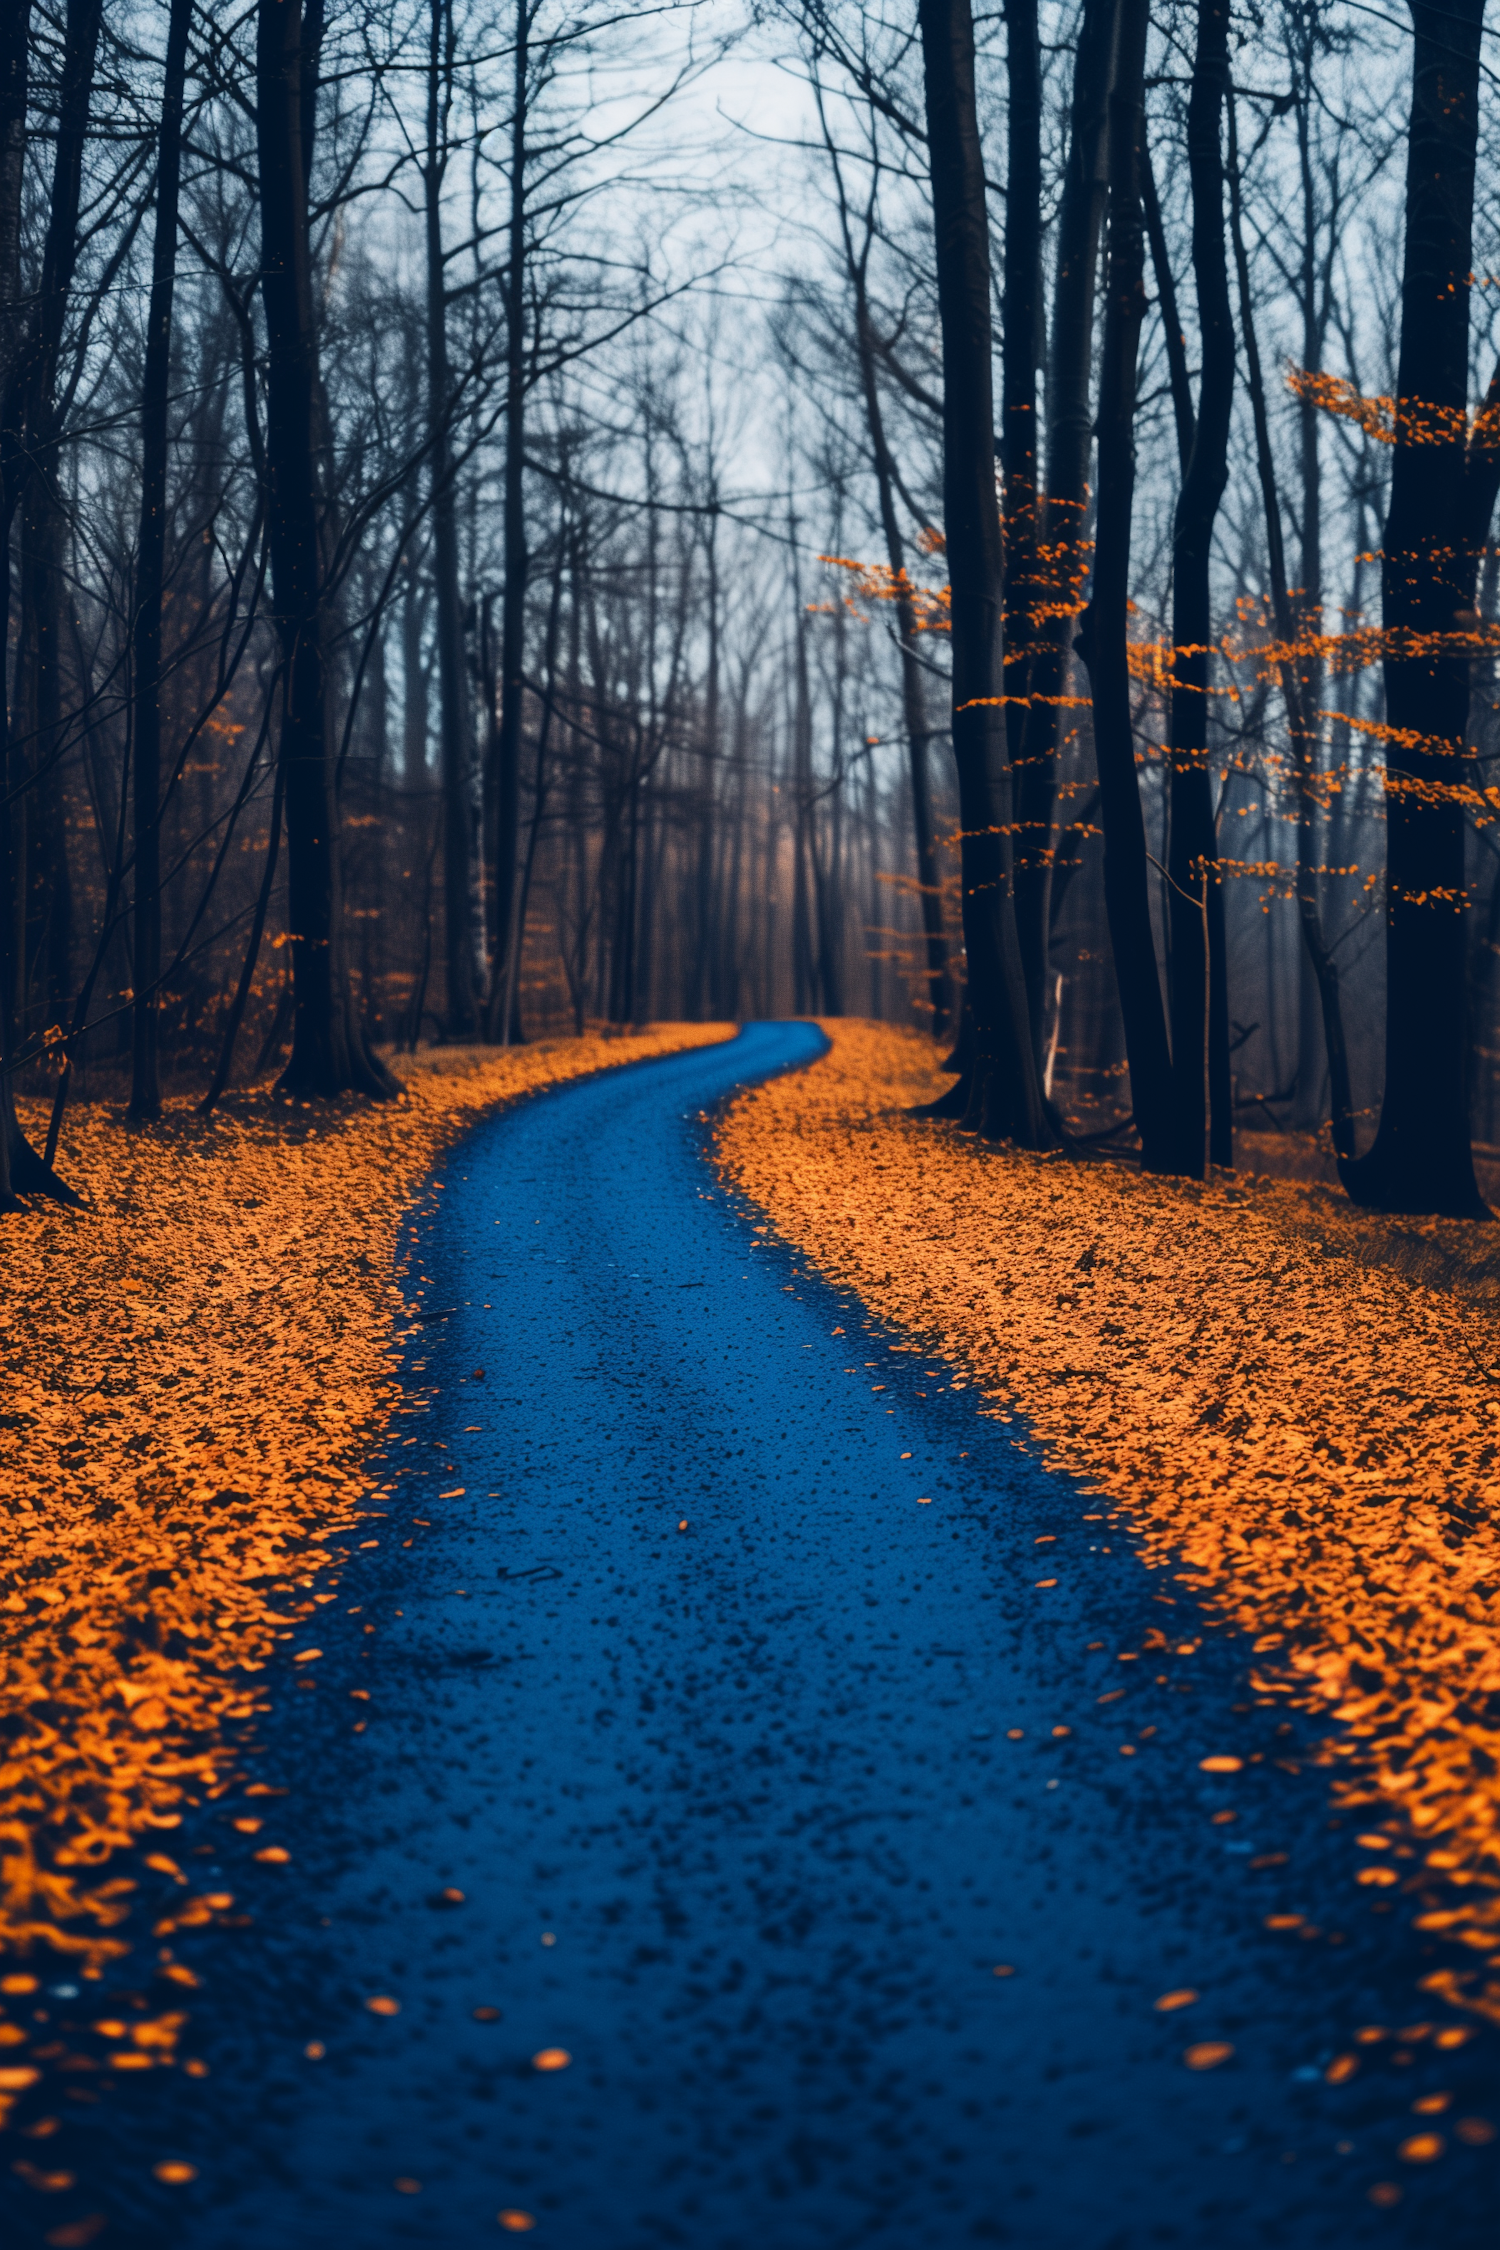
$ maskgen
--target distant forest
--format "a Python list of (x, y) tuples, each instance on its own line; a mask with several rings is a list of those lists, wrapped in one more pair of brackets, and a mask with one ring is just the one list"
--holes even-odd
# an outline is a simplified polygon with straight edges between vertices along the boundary
[[(66, 1102), (108, 1098), (139, 1119), (273, 1076), (289, 1098), (393, 1094), (400, 1052), (665, 1019), (846, 1012), (908, 1023), (953, 1044), (948, 1116), (1024, 1146), (1137, 1146), (1148, 1167), (1191, 1175), (1311, 1133), (1362, 1203), (1478, 1215), (1472, 1144), (1499, 1140), (1500, 799), (1495, 661), (1500, 642), (1500, 200), (1479, 0), (1386, 14), (1330, 0), (1148, 7), (1145, 0), (889, 6), (406, 0), (13, 0), (0, 17), (0, 480), (7, 621), (0, 868), (0, 1197), (47, 1191)], [(22, 1135), (16, 1094), (50, 1101), (50, 1126)]]

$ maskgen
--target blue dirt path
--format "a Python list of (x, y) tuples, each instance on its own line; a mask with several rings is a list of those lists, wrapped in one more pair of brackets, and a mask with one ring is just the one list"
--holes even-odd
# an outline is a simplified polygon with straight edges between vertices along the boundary
[[(1491, 2152), (1456, 2150), (1420, 2176), (1395, 2158), (1416, 2094), (1455, 2078), (1425, 2047), (1404, 2072), (1329, 2088), (1322, 2070), (1359, 2021), (1410, 2018), (1419, 1966), (1393, 1920), (1303, 1947), (1261, 1926), (1288, 1902), (1324, 1927), (1356, 1913), (1352, 1850), (1280, 1709), (1254, 1705), (1246, 1645), (1205, 1631), (1185, 1589), (1142, 1566), (1097, 1499), (1037, 1465), (1021, 1424), (982, 1414), (961, 1376), (881, 1330), (756, 1226), (705, 1162), (703, 1114), (733, 1089), (815, 1058), (822, 1035), (793, 1023), (577, 1085), (482, 1126), (443, 1165), (411, 1238), (425, 1317), (388, 1458), (401, 1481), (316, 1633), (324, 1652), (316, 1695), (285, 1693), (260, 1771), (286, 1790), (260, 1835), (293, 1845), (291, 1869), (262, 1875), (256, 1925), (289, 1917), (303, 1932), (242, 2002), (257, 2027), (213, 2062), (225, 2136), (172, 2209), (189, 2250), (492, 2243), (500, 2211), (530, 2214), (537, 2250), (790, 2250), (1014, 2244), (1033, 2250), (1481, 2241)], [(1213, 2071), (1186, 2068), (1184, 2049), (1208, 2041), (1234, 2049)], [(1247, 1761), (1235, 1776), (1204, 1775), (1201, 1758), (1228, 1750)], [(1394, 2210), (1367, 2201), (1378, 2179), (1403, 2185)]]

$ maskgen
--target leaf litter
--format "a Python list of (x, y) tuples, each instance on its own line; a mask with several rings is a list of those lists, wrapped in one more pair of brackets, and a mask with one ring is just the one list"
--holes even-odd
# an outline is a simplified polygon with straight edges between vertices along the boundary
[[(1337, 1723), (1320, 1743), (1339, 1806), (1375, 1813), (1412, 1850), (1404, 1885), (1417, 1927), (1455, 1949), (1422, 1986), (1434, 1996), (1500, 2023), (1500, 1528), (1500, 1379), (1500, 1268), (1486, 1228), (1361, 1213), (1318, 1185), (1260, 1178), (1195, 1183), (1150, 1176), (1116, 1160), (1073, 1161), (994, 1146), (906, 1111), (947, 1089), (927, 1040), (889, 1027), (831, 1020), (832, 1051), (813, 1066), (738, 1096), (716, 1132), (720, 1165), (788, 1242), (882, 1318), (979, 1384), (985, 1412), (1024, 1412), (1042, 1459), (1108, 1497), (1148, 1567), (1170, 1568), (1222, 1623), (1254, 1637), (1256, 1695)], [(1223, 1753), (1203, 1762), (1214, 1773), (1241, 1763)]]
[[(401, 1394), (397, 1352), (414, 1331), (416, 1274), (398, 1262), (398, 1237), (418, 1186), (445, 1148), (484, 1112), (595, 1071), (727, 1038), (732, 1025), (663, 1025), (635, 1034), (544, 1042), (519, 1049), (437, 1049), (398, 1064), (408, 1092), (401, 1104), (289, 1104), (235, 1094), (209, 1119), (176, 1100), (153, 1125), (126, 1127), (118, 1106), (78, 1106), (68, 1114), (59, 1164), (91, 1206), (82, 1217), (47, 1205), (4, 1220), (6, 1287), (0, 1306), (0, 1350), (10, 1371), (0, 1406), (7, 1455), (0, 1514), (0, 1955), (45, 1948), (94, 1978), (126, 1953), (137, 1880), (112, 1873), (118, 1853), (169, 1838), (188, 1808), (233, 1786), (236, 1735), (269, 1704), (269, 1668), (338, 1575), (341, 1535), (359, 1530), (379, 1490), (369, 1456)], [(155, 1934), (206, 1926), (236, 1903), (229, 1891), (177, 1897)], [(8, 2054), (0, 2078), (0, 2115), (39, 2074)], [(159, 1851), (146, 1863), (182, 1882), (176, 1863)], [(23, 1124), (46, 1129), (39, 1105), (21, 1103)], [(271, 1845), (254, 1856), (279, 1865), (288, 1853)]]

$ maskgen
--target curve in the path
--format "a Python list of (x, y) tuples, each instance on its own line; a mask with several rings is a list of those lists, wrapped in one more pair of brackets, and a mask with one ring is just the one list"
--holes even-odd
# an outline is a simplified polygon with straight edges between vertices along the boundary
[[(504, 2210), (551, 2250), (811, 2250), (1013, 2243), (1037, 2250), (1253, 2245), (1479, 2242), (1483, 2151), (1392, 2174), (1425, 2057), (1373, 2107), (1322, 2078), (1342, 2022), (1412, 1987), (1390, 1947), (1292, 1948), (1260, 1926), (1295, 1883), (1301, 1905), (1347, 1884), (1349, 1838), (1328, 1833), (1324, 1782), (1254, 1761), (1289, 1748), (1281, 1711), (1245, 1713), (1245, 1649), (1202, 1636), (1187, 1598), (1141, 1566), (1086, 1493), (1038, 1468), (1015, 1425), (980, 1413), (941, 1362), (904, 1351), (755, 1227), (704, 1163), (702, 1114), (734, 1087), (813, 1059), (823, 1042), (809, 1025), (753, 1025), (735, 1041), (569, 1088), (480, 1128), (447, 1162), (417, 1241), (427, 1318), (410, 1377), (435, 1403), (394, 1430), (391, 1460), (406, 1467), (384, 1542), (350, 1583), (317, 1696), (292, 1696), (265, 1771), (280, 1770), (306, 1927), (295, 1980), (243, 2001), (256, 2036), (214, 2066), (239, 2125), (195, 2186), (190, 2248), (488, 2243)], [(1231, 1778), (1199, 1770), (1227, 1742), (1247, 1763)], [(1233, 2048), (1213, 2071), (1185, 2067), (1186, 2047)], [(1406, 2200), (1377, 2211), (1367, 2187), (1389, 2173)], [(1173, 1987), (1201, 1997), (1165, 2014), (1154, 2003)]]

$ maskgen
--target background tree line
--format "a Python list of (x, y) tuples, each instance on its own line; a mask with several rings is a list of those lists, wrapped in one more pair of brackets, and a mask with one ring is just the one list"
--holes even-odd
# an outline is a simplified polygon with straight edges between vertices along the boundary
[[(1479, 7), (1413, 11), (1413, 35), (1333, 4), (1014, 0), (976, 26), (967, 4), (565, 7), (548, 0), (256, 0), (221, 18), (188, 1), (19, 0), (0, 27), (0, 463), (7, 611), (0, 937), (0, 1196), (48, 1189), (64, 1100), (105, 1095), (150, 1118), (168, 1090), (206, 1102), (274, 1069), (289, 1096), (393, 1092), (392, 1049), (672, 1016), (872, 1012), (956, 1038), (950, 1115), (1030, 1145), (1135, 1134), (1148, 1165), (1193, 1173), (1234, 1159), (1236, 1132), (1324, 1127), (1352, 1194), (1399, 1208), (1478, 1210), (1470, 1137), (1493, 1140), (1499, 883), (1492, 793), (1496, 471), (1488, 397), (1494, 254)], [(50, 1133), (21, 1136), (15, 1091), (52, 1097)]]

